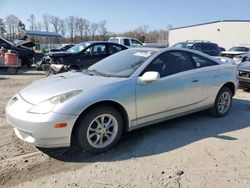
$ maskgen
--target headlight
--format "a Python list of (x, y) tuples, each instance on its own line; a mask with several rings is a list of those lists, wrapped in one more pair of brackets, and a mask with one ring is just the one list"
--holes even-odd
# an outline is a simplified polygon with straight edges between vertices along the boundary
[(81, 90), (76, 90), (74, 91), (73, 91), (65, 93), (55, 96), (40, 103), (31, 108), (28, 112), (30, 113), (41, 114), (45, 114), (50, 112), (58, 105), (63, 103), (69, 99), (77, 95), (83, 91)]

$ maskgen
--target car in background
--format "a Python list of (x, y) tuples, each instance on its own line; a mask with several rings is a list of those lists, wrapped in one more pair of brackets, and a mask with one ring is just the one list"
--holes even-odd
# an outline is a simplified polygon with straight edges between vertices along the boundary
[(240, 88), (247, 89), (249, 90), (250, 88), (250, 61), (245, 61), (238, 65), (238, 72), (239, 86)]
[(248, 45), (236, 45), (238, 46), (234, 46), (227, 51), (223, 51), (221, 54), (221, 56), (226, 57), (233, 58), (239, 56), (239, 55), (248, 53), (250, 50), (250, 46)]
[(36, 66), (38, 70), (45, 70), (48, 64), (59, 64), (70, 65), (73, 67), (71, 68), (80, 69), (78, 68), (83, 69), (87, 68), (95, 63), (108, 56), (123, 50), (127, 49), (127, 47), (122, 45), (110, 42), (103, 41), (92, 41), (88, 42), (83, 42), (76, 45), (70, 48), (65, 52), (50, 52), (46, 54), (45, 55), (40, 61), (36, 63)]
[(102, 60), (83, 71), (74, 71), (53, 76), (33, 83), (16, 94), (9, 102), (6, 108), (6, 119), (14, 128), (16, 134), (20, 139), (40, 147), (50, 148), (57, 147), (68, 147), (76, 144), (86, 151), (96, 153), (104, 152), (118, 143), (124, 131), (130, 131), (145, 126), (174, 118), (203, 110), (209, 110), (211, 114), (217, 117), (224, 117), (229, 111), (232, 103), (232, 99), (238, 84), (236, 66), (222, 62), (212, 57), (200, 52), (188, 49), (174, 48), (131, 48), (110, 56)]
[(18, 54), (21, 61), (22, 66), (26, 66), (30, 67), (32, 65), (33, 61), (33, 60), (35, 53), (33, 49), (30, 49), (35, 45), (33, 42), (24, 40), (15, 40), (13, 43), (1, 37), (0, 38), (0, 48), (2, 48), (3, 46), (4, 49), (12, 51), (13, 53), (17, 53)]
[(219, 56), (221, 53), (220, 46), (219, 48), (218, 44), (210, 42), (211, 41), (197, 40), (188, 40), (184, 42), (180, 42), (173, 45), (172, 47), (181, 48), (187, 48), (199, 51), (212, 56)]
[(111, 37), (107, 40), (110, 42), (115, 42), (113, 43), (121, 44), (128, 47), (137, 47), (143, 45), (139, 40), (133, 38), (123, 37)]
[(74, 44), (68, 44), (61, 47), (52, 49), (50, 49), (49, 52), (53, 52), (66, 51), (70, 48), (74, 46)]
[(246, 53), (242, 53), (239, 55), (235, 55), (233, 58), (233, 60), (237, 63), (235, 64), (239, 64), (246, 61), (250, 61), (250, 51)]

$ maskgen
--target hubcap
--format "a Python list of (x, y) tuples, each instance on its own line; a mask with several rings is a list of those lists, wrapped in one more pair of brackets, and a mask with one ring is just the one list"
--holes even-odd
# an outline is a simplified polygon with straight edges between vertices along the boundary
[(231, 99), (230, 94), (226, 91), (222, 93), (219, 99), (218, 104), (218, 111), (222, 114), (226, 113), (227, 112), (229, 108), (231, 103)]
[(87, 131), (87, 138), (90, 145), (96, 148), (103, 148), (107, 146), (113, 142), (117, 134), (118, 130), (118, 123), (115, 117), (110, 114), (102, 114), (94, 119), (90, 124)]

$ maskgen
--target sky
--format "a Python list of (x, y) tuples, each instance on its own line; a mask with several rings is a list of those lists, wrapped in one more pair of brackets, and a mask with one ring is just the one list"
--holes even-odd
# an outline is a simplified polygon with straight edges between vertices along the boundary
[(27, 24), (27, 20), (31, 14), (34, 14), (37, 20), (41, 20), (42, 15), (46, 13), (50, 15), (59, 16), (61, 19), (71, 15), (82, 17), (92, 22), (98, 22), (102, 20), (107, 20), (107, 27), (109, 31), (118, 33), (132, 30), (144, 25), (149, 25), (149, 30), (160, 29), (165, 29), (171, 24), (173, 28), (208, 22), (220, 20), (250, 20), (250, 15), (249, 11), (250, 7), (250, 0), (205, 0), (142, 0), (79, 0), (0, 0), (0, 18), (4, 18), (8, 15), (13, 14), (23, 21), (23, 23)]

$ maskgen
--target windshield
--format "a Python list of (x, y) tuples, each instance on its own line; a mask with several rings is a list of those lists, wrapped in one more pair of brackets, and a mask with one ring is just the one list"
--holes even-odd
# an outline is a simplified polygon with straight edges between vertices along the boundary
[(179, 48), (191, 48), (193, 45), (193, 43), (188, 43), (180, 42), (182, 43), (177, 43), (172, 46), (172, 47)]
[(235, 47), (237, 46), (233, 47), (230, 49), (228, 50), (231, 51), (235, 51), (244, 52), (248, 52), (249, 50), (249, 48), (245, 47)]
[(68, 49), (67, 52), (76, 53), (80, 52), (88, 46), (91, 44), (89, 43), (83, 42), (85, 43), (81, 43), (74, 46)]
[(149, 58), (156, 52), (149, 50), (132, 49), (134, 50), (125, 50), (116, 54), (110, 56), (104, 59), (93, 65), (88, 68), (89, 72), (94, 70), (106, 75), (117, 77), (129, 77), (138, 67)]
[(119, 43), (119, 39), (115, 38), (111, 38), (107, 41), (115, 43)]

